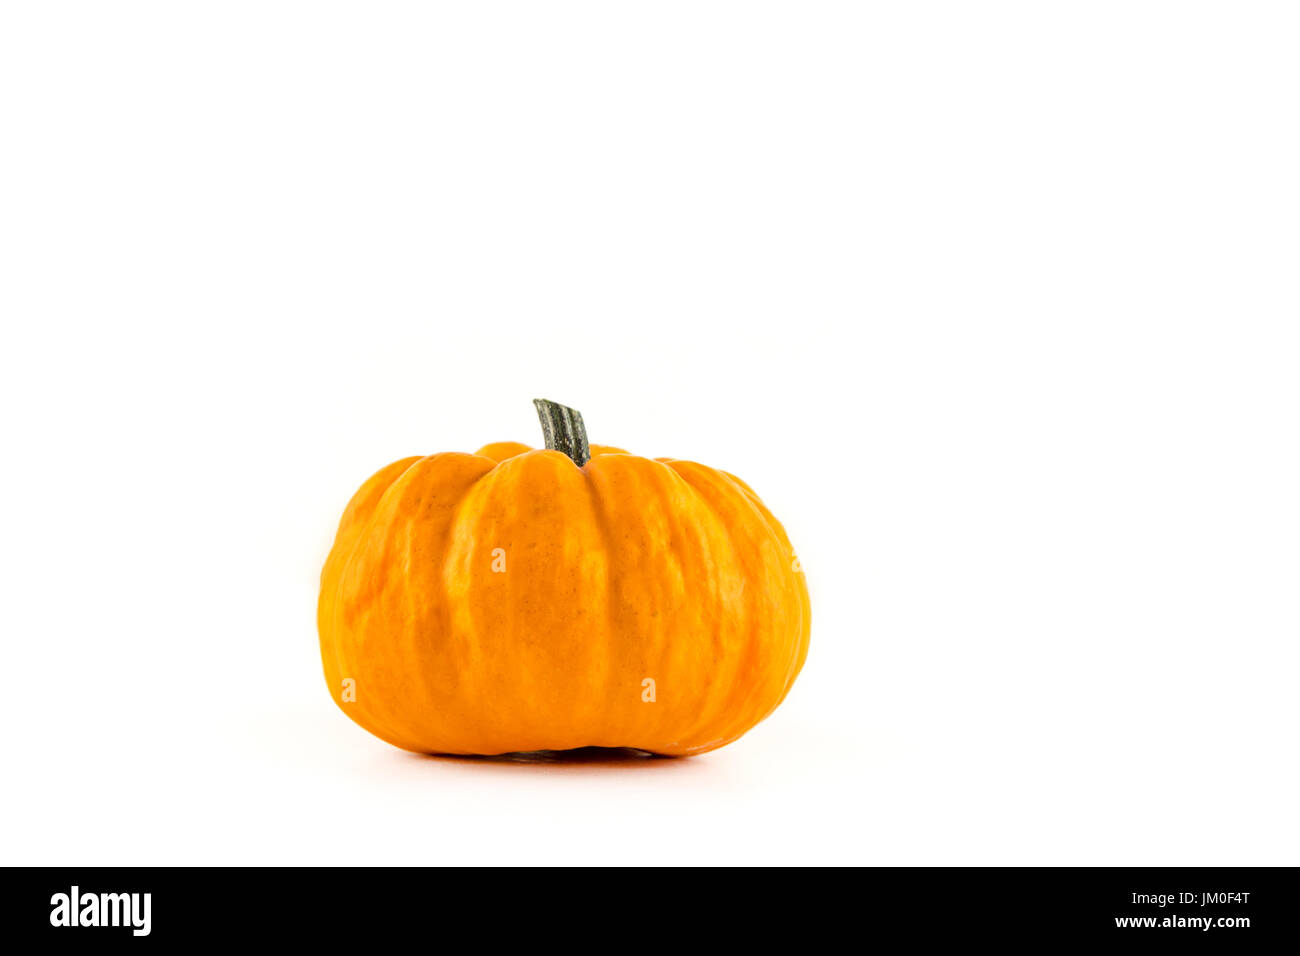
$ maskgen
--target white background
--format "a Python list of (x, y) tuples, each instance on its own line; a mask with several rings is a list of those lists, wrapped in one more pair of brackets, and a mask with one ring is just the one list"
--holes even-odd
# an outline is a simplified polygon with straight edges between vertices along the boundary
[[(1300, 353), (1300, 17), (1288, 3), (694, 3), (9, 3), (0, 14), (0, 353), (4, 732), (1, 860), (26, 864), (421, 863), (1298, 864)], [(372, 739), (338, 712), (323, 685), (313, 621), (319, 571), (344, 504), (363, 478), (397, 457), (540, 437), (530, 400), (540, 395), (580, 407), (595, 441), (712, 463), (749, 480), (786, 525), (809, 577), (815, 622), (807, 666), (784, 706), (738, 743), (698, 759), (549, 764), (419, 758)]]

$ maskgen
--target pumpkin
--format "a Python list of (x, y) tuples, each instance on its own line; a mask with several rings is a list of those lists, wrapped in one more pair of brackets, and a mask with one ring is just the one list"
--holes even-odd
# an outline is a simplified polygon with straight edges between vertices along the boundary
[(695, 755), (732, 742), (769, 714), (784, 698), (805, 660), (811, 611), (804, 577), (784, 530), (748, 485), (731, 474), (689, 461), (643, 458), (611, 446), (589, 445), (581, 415), (563, 405), (537, 400), (546, 449), (515, 443), (490, 443), (474, 454), (444, 453), (398, 460), (369, 478), (348, 504), (322, 574), (318, 626), (325, 676), (334, 699), (349, 717), (382, 740), (414, 752), (482, 755), (591, 747), (627, 747), (664, 755)]

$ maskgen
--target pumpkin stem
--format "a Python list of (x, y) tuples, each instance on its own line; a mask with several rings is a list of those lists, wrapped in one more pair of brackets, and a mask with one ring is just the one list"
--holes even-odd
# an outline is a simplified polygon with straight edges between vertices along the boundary
[(591, 456), (586, 432), (581, 413), (572, 408), (545, 399), (535, 399), (534, 403), (540, 419), (547, 449), (561, 451), (581, 467), (589, 461)]

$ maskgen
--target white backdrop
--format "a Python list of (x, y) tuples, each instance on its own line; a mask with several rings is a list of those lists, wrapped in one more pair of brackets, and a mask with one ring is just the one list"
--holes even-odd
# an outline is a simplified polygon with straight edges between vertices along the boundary
[[(1300, 458), (1297, 445), (1300, 224), (1300, 14), (1289, 4), (1172, 3), (253, 3), (6, 4), (0, 14), (0, 397), (3, 401), (4, 863), (490, 863), (1297, 864)], [(696, 759), (538, 765), (417, 758), (372, 739), (335, 709), (322, 680), (313, 619), (319, 571), (344, 504), (363, 478), (397, 457), (540, 437), (530, 399), (542, 395), (582, 409), (594, 441), (726, 467), (752, 484), (786, 525), (809, 577), (814, 617), (811, 653), (794, 691), (771, 718), (731, 747)]]

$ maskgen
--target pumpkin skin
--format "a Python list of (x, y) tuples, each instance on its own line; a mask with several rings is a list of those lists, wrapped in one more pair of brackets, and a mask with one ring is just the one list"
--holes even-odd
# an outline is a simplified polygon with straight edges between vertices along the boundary
[(352, 720), (390, 744), (419, 753), (482, 754), (589, 747), (628, 747), (665, 755), (694, 755), (726, 745), (767, 716), (784, 699), (804, 661), (809, 643), (810, 609), (805, 579), (782, 527), (748, 486), (730, 474), (692, 462), (638, 457), (609, 446), (590, 445), (591, 459), (580, 466), (563, 452), (495, 442), (473, 454), (447, 453), (402, 459), (372, 475), (348, 504), (322, 575), (317, 624), (326, 680), (335, 701)]

